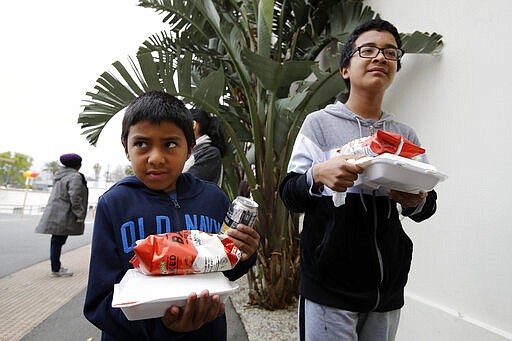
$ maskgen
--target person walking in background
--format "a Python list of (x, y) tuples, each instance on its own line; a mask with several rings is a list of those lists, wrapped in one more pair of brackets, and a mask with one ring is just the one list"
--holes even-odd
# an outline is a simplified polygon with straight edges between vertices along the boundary
[[(404, 304), (404, 290), (411, 264), (413, 244), (402, 227), (397, 204), (401, 206), (401, 214), (417, 222), (427, 219), (436, 212), (436, 191), (414, 194), (382, 189), (368, 190), (352, 187), (363, 169), (347, 160), (355, 156), (333, 156), (341, 146), (355, 139), (370, 135), (373, 129), (381, 129), (400, 134), (418, 146), (420, 141), (412, 128), (395, 120), (391, 114), (382, 111), (382, 99), (400, 67), (402, 54), (400, 37), (396, 28), (389, 22), (377, 19), (359, 25), (351, 34), (341, 51), (340, 73), (350, 92), (346, 103), (337, 102), (307, 116), (296, 139), (286, 176), (280, 186), (280, 195), (287, 208), (294, 212), (305, 212), (300, 241), (301, 257), (301, 277), (299, 307), (299, 340), (393, 341), (397, 331), (401, 308)], [(338, 207), (333, 204), (333, 191), (346, 193), (345, 203)]]
[(192, 156), (186, 161), (183, 172), (188, 172), (203, 180), (210, 181), (216, 183), (220, 186), (222, 183), (222, 174), (223, 170), (222, 163), (222, 158), (225, 154), (227, 150), (227, 146), (223, 129), (218, 119), (202, 109), (191, 109), (193, 121), (193, 127), (196, 143), (192, 151)]
[(84, 223), (87, 211), (88, 197), (88, 189), (86, 180), (83, 174), (79, 172), (82, 164), (82, 158), (77, 154), (72, 153), (60, 155), (60, 161), (64, 167), (59, 168), (54, 175), (54, 184), (49, 199), (42, 216), (34, 232), (45, 234), (51, 234), (50, 254), (51, 266), (51, 275), (56, 277), (67, 276), (72, 276), (73, 272), (66, 268), (61, 266), (60, 258), (62, 249), (69, 235), (82, 235), (84, 232)]

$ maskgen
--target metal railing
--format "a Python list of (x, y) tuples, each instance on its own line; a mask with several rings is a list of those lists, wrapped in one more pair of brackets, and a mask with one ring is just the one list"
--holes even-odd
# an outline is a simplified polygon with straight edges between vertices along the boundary
[(45, 206), (41, 205), (25, 205), (24, 209), (22, 205), (10, 205), (0, 204), (0, 213), (6, 214), (29, 215), (39, 215), (43, 213)]

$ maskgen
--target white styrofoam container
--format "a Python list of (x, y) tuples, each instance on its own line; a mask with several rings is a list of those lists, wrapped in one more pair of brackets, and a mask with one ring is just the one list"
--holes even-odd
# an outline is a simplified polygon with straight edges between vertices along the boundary
[(153, 276), (145, 275), (135, 269), (130, 269), (125, 274), (120, 283), (114, 285), (114, 291), (112, 303), (112, 307), (117, 308), (121, 308), (128, 320), (136, 320), (162, 317), (167, 309), (171, 307), (171, 305), (184, 306), (188, 296), (191, 292), (196, 292), (198, 296), (203, 290), (208, 289), (210, 295), (219, 294), (223, 303), (230, 294), (238, 290), (239, 285), (228, 280), (221, 272), (203, 273), (187, 275), (163, 276)]
[(374, 157), (365, 157), (354, 161), (354, 163), (359, 165), (364, 169), (363, 173), (359, 174), (358, 178), (354, 185), (362, 188), (375, 189), (382, 187), (410, 193), (418, 193), (421, 191), (426, 192), (432, 190), (440, 181), (444, 181), (448, 176), (438, 171), (433, 165), (387, 153)]

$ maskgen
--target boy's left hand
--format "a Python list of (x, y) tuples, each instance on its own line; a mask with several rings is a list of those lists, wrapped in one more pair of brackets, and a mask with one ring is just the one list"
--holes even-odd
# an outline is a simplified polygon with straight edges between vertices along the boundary
[(415, 207), (419, 205), (424, 199), (427, 195), (427, 193), (423, 192), (416, 194), (403, 192), (395, 190), (390, 190), (389, 193), (389, 197), (395, 201), (399, 203), (400, 203), (403, 208)]
[(257, 250), (259, 245), (260, 237), (258, 233), (253, 229), (246, 225), (238, 224), (236, 229), (230, 228), (227, 232), (228, 236), (232, 239), (234, 243), (241, 252), (241, 256), (240, 261), (245, 261), (251, 257)]
[(208, 290), (203, 290), (198, 298), (198, 296), (195, 292), (190, 294), (185, 305), (181, 310), (179, 306), (174, 305), (167, 309), (161, 320), (165, 327), (172, 331), (179, 332), (190, 332), (198, 329), (206, 323), (213, 321), (218, 317), (224, 314), (225, 310), (225, 304), (221, 302), (219, 295), (210, 296)]

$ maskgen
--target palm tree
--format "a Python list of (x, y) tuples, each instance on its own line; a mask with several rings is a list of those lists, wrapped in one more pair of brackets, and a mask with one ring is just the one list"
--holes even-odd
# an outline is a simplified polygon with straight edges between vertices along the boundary
[(53, 161), (45, 163), (43, 170), (45, 172), (46, 172), (51, 175), (51, 182), (52, 184), (55, 178), (55, 174), (57, 170), (59, 167), (59, 162), (57, 161)]
[(52, 162), (47, 162), (44, 166), (44, 171), (50, 173), (52, 176), (53, 177), (58, 168), (59, 163), (57, 162), (59, 161), (50, 161)]
[[(270, 309), (283, 308), (293, 303), (298, 289), (299, 235), (297, 217), (290, 215), (278, 197), (277, 187), (285, 174), (292, 146), (301, 124), (307, 114), (332, 102), (347, 91), (339, 74), (339, 47), (358, 24), (376, 17), (374, 11), (359, 0), (262, 0), (258, 1), (240, 0), (139, 0), (139, 6), (150, 8), (165, 16), (163, 20), (169, 24), (169, 31), (153, 35), (145, 41), (139, 49), (135, 59), (129, 58), (130, 71), (119, 61), (113, 63), (114, 70), (103, 73), (97, 81), (94, 92), (88, 92), (86, 103), (78, 121), (91, 144), (95, 144), (105, 124), (136, 97), (150, 90), (161, 90), (178, 96), (192, 105), (204, 108), (220, 118), (228, 135), (233, 151), (225, 161), (231, 167), (225, 167), (223, 188), (232, 198), (237, 195), (240, 182), (245, 181), (252, 197), (260, 206), (256, 227), (261, 237), (257, 267), (249, 273), (250, 303)], [(442, 50), (441, 35), (416, 32), (402, 35), (404, 49), (410, 53), (432, 53)]]

